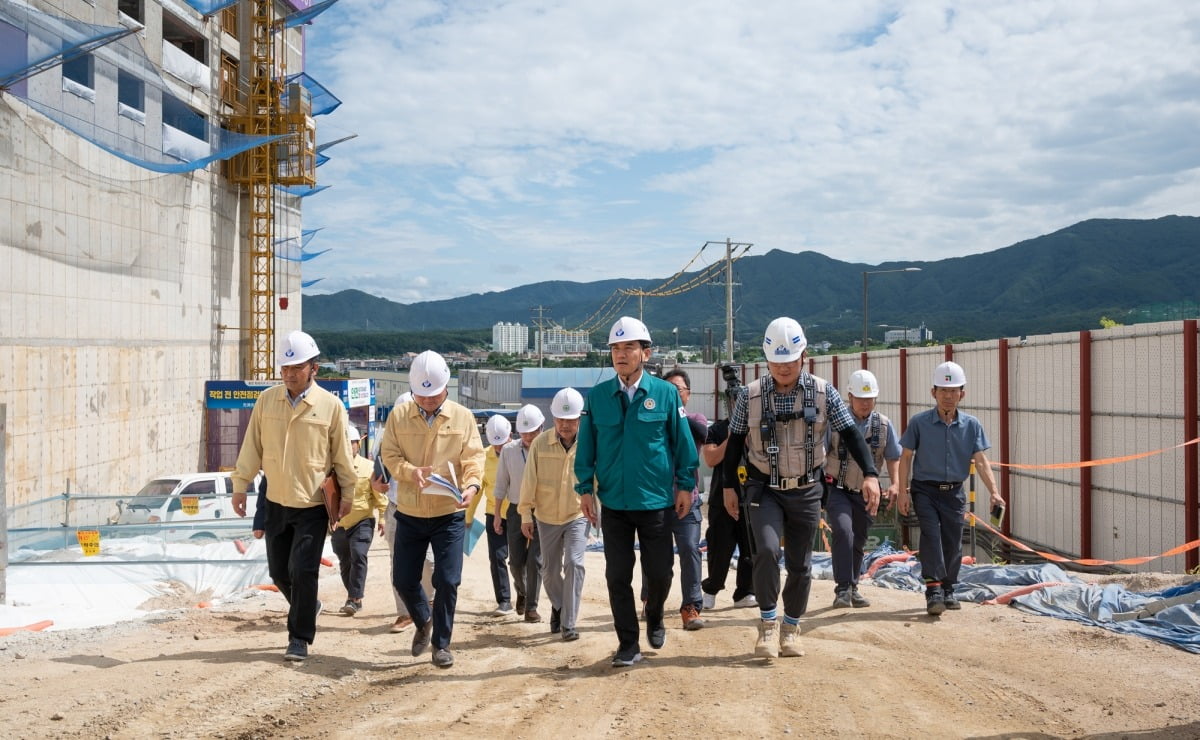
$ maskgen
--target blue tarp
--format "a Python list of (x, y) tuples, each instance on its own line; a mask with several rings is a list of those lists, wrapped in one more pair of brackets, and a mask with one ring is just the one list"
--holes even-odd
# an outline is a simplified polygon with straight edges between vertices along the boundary
[(286, 186), (276, 185), (277, 189), (290, 195), (296, 196), (301, 198), (310, 196), (320, 192), (331, 186), (328, 185), (310, 187), (301, 185), (293, 186)]
[[(1028, 613), (1074, 621), (1120, 633), (1134, 635), (1168, 644), (1195, 653), (1200, 653), (1200, 603), (1171, 606), (1150, 618), (1113, 622), (1112, 614), (1120, 612), (1135, 612), (1151, 601), (1194, 593), (1200, 602), (1200, 581), (1184, 586), (1149, 592), (1132, 592), (1117, 584), (1098, 585), (1086, 583), (1054, 564), (1046, 564), (962, 566), (955, 594), (959, 600), (979, 603), (1024, 586), (1042, 583), (1058, 583), (1012, 599), (1012, 605)], [(924, 588), (919, 561), (914, 557), (908, 561), (889, 563), (875, 573), (872, 583), (879, 586), (920, 592)], [(864, 574), (874, 560), (896, 550), (882, 547), (870, 554), (864, 563)], [(818, 577), (817, 554), (814, 554), (814, 577)], [(821, 577), (831, 577), (830, 573), (822, 572)]]
[(184, 3), (196, 10), (203, 15), (211, 15), (229, 6), (236, 4), (239, 0), (184, 0)]
[[(254, 137), (229, 131), (211, 122), (171, 95), (158, 69), (147, 56), (135, 34), (119, 37), (129, 29), (100, 26), (50, 15), (16, 3), (4, 3), (0, 5), (0, 18), (10, 29), (3, 35), (4, 49), (0, 78), (15, 79), (30, 72), (41, 74), (61, 61), (84, 60), (67, 93), (19, 83), (8, 90), (32, 109), (114, 155), (149, 170), (166, 173), (181, 173), (195, 170), (283, 137)], [(159, 130), (145, 130), (146, 108), (161, 100), (162, 124)], [(141, 116), (140, 126), (121, 122), (126, 114), (135, 121)], [(96, 95), (112, 93), (114, 100), (96, 101)], [(128, 90), (131, 97), (121, 100), (122, 90)]]
[(331, 7), (338, 0), (326, 0), (323, 2), (317, 3), (304, 10), (298, 10), (283, 17), (283, 28), (291, 28), (309, 22), (318, 15)]

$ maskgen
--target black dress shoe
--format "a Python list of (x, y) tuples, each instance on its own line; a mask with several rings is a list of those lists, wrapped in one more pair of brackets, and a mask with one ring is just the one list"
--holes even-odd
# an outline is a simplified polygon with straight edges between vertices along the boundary
[(561, 610), (552, 607), (550, 619), (550, 632), (553, 634), (559, 634), (561, 627)]

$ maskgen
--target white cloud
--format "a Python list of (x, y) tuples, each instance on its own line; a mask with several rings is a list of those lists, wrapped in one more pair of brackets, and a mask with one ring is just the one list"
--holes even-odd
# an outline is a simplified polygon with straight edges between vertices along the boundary
[[(330, 121), (360, 137), (332, 149), (320, 181), (336, 186), (306, 202), (305, 227), (326, 226), (321, 239), (354, 246), (353, 256), (322, 257), (305, 267), (305, 278), (325, 274), (322, 290), (363, 283), (368, 272), (386, 297), (408, 302), (548, 280), (668, 276), (706, 240), (728, 237), (756, 243), (755, 251), (813, 249), (847, 261), (924, 260), (991, 250), (1092, 217), (1147, 218), (1194, 211), (1200, 190), (1200, 138), (1193, 133), (1200, 106), (1200, 7), (1168, 0), (1104, 2), (996, 0), (987, 3), (919, 2), (636, 2), (391, 2), (343, 0), (310, 30), (308, 69), (345, 102)], [(402, 288), (414, 262), (431, 281), (419, 290)]]

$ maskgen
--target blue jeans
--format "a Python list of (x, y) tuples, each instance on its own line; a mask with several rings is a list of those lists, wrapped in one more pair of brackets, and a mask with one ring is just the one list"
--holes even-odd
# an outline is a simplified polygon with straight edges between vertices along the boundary
[[(679, 560), (680, 566), (681, 607), (691, 604), (699, 610), (703, 609), (703, 598), (701, 590), (702, 556), (699, 545), (702, 516), (699, 502), (697, 498), (688, 513), (680, 520), (672, 509), (669, 516), (670, 526)], [(642, 601), (648, 601), (648, 591), (644, 577), (641, 595)]]
[[(435, 649), (447, 648), (451, 640), (458, 588), (461, 581), (465, 527), (465, 514), (460, 511), (450, 515), (428, 518), (415, 517), (396, 511), (395, 516), (396, 528), (393, 563), (393, 582), (417, 628), (421, 629), (432, 620), (432, 644)], [(434, 562), (432, 582), (434, 589), (434, 608), (432, 612), (421, 582), (422, 570), (426, 552), (431, 546)]]
[(958, 582), (962, 555), (962, 541), (966, 508), (966, 497), (961, 485), (951, 491), (941, 491), (925, 482), (913, 480), (911, 484), (912, 503), (920, 525), (919, 559), (921, 563), (923, 579), (927, 584), (941, 583), (944, 590)]

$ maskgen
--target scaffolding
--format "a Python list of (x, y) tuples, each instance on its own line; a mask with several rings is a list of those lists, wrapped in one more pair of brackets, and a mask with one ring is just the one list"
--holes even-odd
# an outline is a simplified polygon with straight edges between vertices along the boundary
[(274, 347), (275, 341), (275, 288), (274, 215), (276, 186), (316, 186), (316, 134), (311, 112), (311, 95), (301, 84), (294, 82), (285, 85), (282, 70), (276, 70), (275, 49), (275, 30), (283, 25), (274, 18), (274, 0), (251, 0), (251, 42), (249, 91), (243, 111), (230, 117), (230, 123), (243, 133), (267, 136), (284, 136), (271, 145), (258, 147), (240, 155), (232, 164), (229, 178), (247, 188), (250, 206), (247, 225), (249, 328), (250, 355), (247, 380), (267, 380), (275, 377)]

